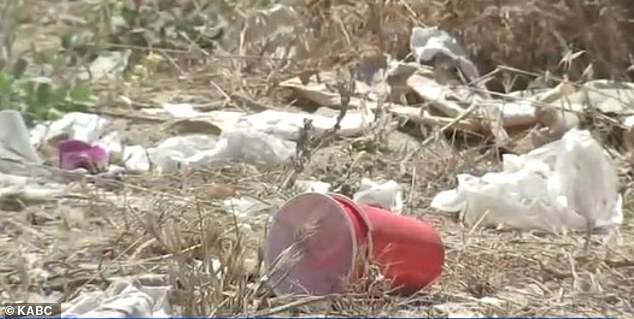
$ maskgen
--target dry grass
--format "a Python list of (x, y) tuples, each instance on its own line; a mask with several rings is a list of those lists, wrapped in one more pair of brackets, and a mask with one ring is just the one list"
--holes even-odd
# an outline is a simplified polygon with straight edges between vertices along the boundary
[[(86, 291), (106, 288), (114, 279), (154, 274), (176, 288), (170, 299), (180, 315), (282, 315), (299, 314), (433, 316), (480, 313), (486, 315), (523, 316), (609, 315), (625, 316), (634, 312), (634, 224), (632, 220), (633, 194), (625, 193), (626, 217), (619, 233), (607, 238), (597, 236), (588, 254), (582, 251), (582, 235), (555, 236), (484, 229), (468, 229), (428, 208), (432, 197), (440, 190), (454, 186), (456, 173), (482, 173), (499, 167), (496, 154), (485, 147), (452, 148), (443, 140), (436, 141), (408, 162), (403, 163), (404, 155), (390, 147), (368, 149), (362, 140), (339, 139), (317, 150), (298, 178), (314, 177), (338, 186), (342, 193), (352, 193), (362, 177), (389, 177), (403, 184), (409, 213), (433, 223), (442, 234), (447, 256), (442, 282), (423, 293), (406, 298), (387, 295), (384, 284), (370, 277), (346, 294), (328, 297), (275, 297), (264, 283), (261, 246), (270, 213), (293, 194), (293, 190), (279, 188), (293, 171), (293, 166), (270, 168), (248, 165), (230, 165), (180, 173), (174, 176), (137, 175), (103, 189), (88, 181), (75, 183), (73, 195), (59, 203), (32, 205), (19, 212), (0, 210), (0, 294), (3, 300), (25, 300), (37, 295), (67, 301)], [(228, 108), (255, 111), (260, 107), (282, 108), (295, 97), (276, 86), (279, 81), (315, 70), (344, 69), (364, 63), (383, 52), (403, 59), (408, 53), (409, 29), (414, 25), (438, 25), (460, 36), (484, 73), (502, 65), (538, 72), (547, 71), (579, 79), (588, 65), (593, 63), (594, 77), (626, 77), (633, 43), (629, 37), (633, 15), (626, 1), (595, 1), (593, 6), (582, 1), (511, 1), (467, 0), (427, 1), (298, 1), (297, 11), (313, 32), (299, 28), (277, 40), (289, 37), (304, 47), (293, 61), (258, 58), (269, 50), (265, 41), (247, 42), (232, 52), (208, 52), (184, 42), (183, 47), (154, 50), (166, 58), (167, 66), (152, 79), (133, 89), (107, 82), (103, 89), (126, 93), (135, 103), (132, 107), (110, 100), (107, 110), (130, 115), (142, 114), (136, 109), (157, 103), (172, 95), (194, 96), (198, 101)], [(269, 211), (245, 220), (224, 212), (223, 195), (214, 184), (269, 203)], [(127, 126), (141, 128), (148, 134), (128, 138), (140, 143), (159, 138), (153, 125), (126, 118)], [(568, 68), (559, 64), (567, 49), (587, 51)], [(500, 88), (510, 80), (501, 75), (491, 87)], [(522, 78), (514, 85), (521, 88), (534, 79)], [(631, 186), (631, 177), (622, 175), (622, 185)], [(223, 8), (225, 17), (236, 14), (230, 7)], [(135, 50), (142, 56), (149, 49)]]

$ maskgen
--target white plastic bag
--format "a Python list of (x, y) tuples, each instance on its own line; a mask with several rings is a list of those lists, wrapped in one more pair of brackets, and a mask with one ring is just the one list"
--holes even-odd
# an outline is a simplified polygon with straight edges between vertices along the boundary
[(541, 147), (523, 156), (504, 155), (504, 167), (502, 172), (489, 173), (479, 177), (463, 174), (458, 176), (458, 185), (456, 189), (441, 192), (432, 200), (432, 207), (447, 212), (460, 212), (466, 224), (470, 226), (480, 222), (484, 226), (501, 226), (518, 229), (533, 229), (559, 233), (568, 231), (585, 229), (589, 225), (604, 228), (616, 227), (622, 223), (623, 217), (621, 196), (618, 192), (618, 179), (614, 165), (599, 143), (585, 130), (571, 129), (559, 140)]
[(272, 135), (257, 132), (250, 130), (234, 130), (222, 134), (219, 138), (207, 135), (195, 134), (168, 138), (154, 148), (145, 149), (139, 146), (126, 147), (123, 156), (127, 170), (144, 171), (149, 170), (150, 164), (160, 172), (173, 172), (182, 167), (199, 167), (220, 162), (244, 162), (271, 165), (278, 164), (288, 159), (295, 152), (295, 143), (285, 141)]

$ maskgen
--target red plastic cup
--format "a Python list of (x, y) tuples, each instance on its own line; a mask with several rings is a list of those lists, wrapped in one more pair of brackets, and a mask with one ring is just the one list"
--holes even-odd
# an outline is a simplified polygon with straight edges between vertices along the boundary
[(277, 295), (294, 294), (323, 295), (344, 292), (347, 281), (357, 279), (363, 274), (364, 268), (360, 262), (366, 257), (379, 266), (384, 277), (390, 280), (395, 290), (403, 294), (412, 294), (437, 281), (440, 277), (444, 260), (444, 248), (440, 235), (430, 225), (411, 217), (398, 215), (376, 207), (359, 204), (344, 196), (337, 194), (304, 193), (297, 196), (286, 203), (276, 214), (265, 245), (265, 262), (270, 275), (268, 283)]

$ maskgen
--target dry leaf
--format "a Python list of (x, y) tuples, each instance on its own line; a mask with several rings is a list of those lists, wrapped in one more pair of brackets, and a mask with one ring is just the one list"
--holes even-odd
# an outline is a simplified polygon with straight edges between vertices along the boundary
[(234, 185), (222, 184), (209, 184), (207, 187), (207, 194), (210, 198), (215, 199), (222, 199), (232, 197), (239, 196), (240, 191), (238, 186)]

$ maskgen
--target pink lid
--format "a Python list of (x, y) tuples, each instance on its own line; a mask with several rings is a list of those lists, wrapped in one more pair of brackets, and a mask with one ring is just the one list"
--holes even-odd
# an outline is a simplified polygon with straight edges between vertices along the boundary
[(345, 281), (349, 277), (354, 266), (357, 249), (357, 240), (351, 219), (341, 206), (331, 197), (323, 194), (315, 193), (304, 193), (288, 201), (276, 214), (265, 245), (265, 262), (269, 276), (268, 283), (277, 295), (293, 294), (298, 295), (326, 295), (332, 293), (342, 292)]

